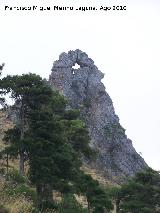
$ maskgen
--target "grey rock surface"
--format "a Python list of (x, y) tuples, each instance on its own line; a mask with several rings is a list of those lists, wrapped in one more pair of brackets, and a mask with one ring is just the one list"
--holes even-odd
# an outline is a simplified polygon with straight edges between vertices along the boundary
[[(90, 167), (96, 169), (104, 176), (116, 182), (123, 182), (125, 178), (134, 175), (138, 171), (144, 169), (147, 165), (143, 159), (136, 151), (132, 145), (132, 141), (126, 137), (124, 128), (120, 125), (118, 116), (115, 113), (112, 101), (110, 97), (107, 93), (103, 84), (101, 81), (105, 75), (94, 65), (94, 61), (88, 57), (88, 55), (80, 50), (76, 50), (63, 53), (59, 56), (59, 60), (55, 61), (52, 68), (52, 72), (49, 79), (50, 85), (55, 89), (61, 92), (69, 101), (69, 107), (74, 108), (80, 108), (81, 116), (88, 128), (91, 140), (90, 145), (98, 150), (98, 157), (96, 162), (90, 162), (88, 163)], [(72, 68), (76, 63), (81, 67), (77, 69)]]

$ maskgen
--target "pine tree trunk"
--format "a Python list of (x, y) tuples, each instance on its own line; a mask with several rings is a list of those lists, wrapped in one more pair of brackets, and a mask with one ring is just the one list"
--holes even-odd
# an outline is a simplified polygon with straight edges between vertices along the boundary
[(42, 186), (39, 184), (36, 185), (37, 199), (37, 206), (40, 207), (43, 199), (42, 198)]
[(20, 140), (19, 155), (19, 169), (20, 175), (24, 176), (24, 153), (23, 142), (22, 142), (24, 139), (24, 135), (25, 123), (24, 119), (25, 121), (24, 117), (25, 117), (24, 113), (24, 109), (23, 102), (22, 103), (20, 116), (21, 118), (20, 124), (21, 122), (20, 136)]
[(42, 207), (43, 203), (51, 203), (53, 202), (53, 198), (52, 187), (48, 184), (38, 184), (36, 185), (37, 197), (38, 207)]
[(120, 199), (117, 199), (116, 202), (116, 213), (119, 213), (120, 211), (120, 205), (119, 207), (120, 203)]
[(20, 175), (24, 176), (24, 153), (23, 152), (19, 154), (19, 169)]
[(7, 167), (7, 176), (8, 174), (8, 169), (9, 165), (8, 156), (8, 152), (7, 154), (7, 159), (6, 157)]
[(53, 202), (53, 198), (52, 187), (48, 184), (47, 183), (44, 187), (43, 193), (44, 195), (45, 200), (48, 202)]
[(88, 213), (91, 213), (91, 208), (90, 203), (87, 198), (88, 208)]

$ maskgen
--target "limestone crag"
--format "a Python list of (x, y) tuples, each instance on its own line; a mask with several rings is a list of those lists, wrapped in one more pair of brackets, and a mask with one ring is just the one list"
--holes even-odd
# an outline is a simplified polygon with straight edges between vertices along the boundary
[[(95, 168), (105, 176), (111, 179), (115, 178), (115, 182), (122, 182), (126, 177), (134, 175), (138, 171), (147, 166), (143, 159), (136, 151), (132, 145), (132, 141), (126, 137), (124, 128), (120, 125), (118, 116), (115, 113), (112, 101), (110, 97), (105, 90), (105, 87), (101, 81), (105, 75), (94, 65), (94, 61), (88, 57), (88, 55), (80, 50), (76, 50), (63, 53), (59, 56), (59, 60), (55, 61), (53, 65), (52, 72), (49, 79), (50, 85), (55, 89), (61, 92), (69, 101), (68, 107), (73, 108), (80, 108), (81, 116), (88, 128), (91, 140), (90, 145), (98, 150), (98, 157), (95, 163), (90, 163), (90, 167)], [(73, 67), (76, 63), (80, 66), (77, 70)]]

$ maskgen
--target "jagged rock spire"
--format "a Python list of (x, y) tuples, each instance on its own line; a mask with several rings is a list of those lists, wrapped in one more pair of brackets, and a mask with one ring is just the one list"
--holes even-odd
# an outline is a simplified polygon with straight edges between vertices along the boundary
[[(96, 148), (99, 152), (97, 160), (95, 163), (90, 163), (89, 166), (95, 168), (105, 176), (112, 179), (116, 177), (115, 181), (120, 182), (124, 181), (126, 177), (134, 175), (138, 171), (146, 167), (147, 166), (145, 162), (139, 154), (137, 153), (132, 145), (132, 141), (126, 137), (124, 128), (120, 125), (118, 116), (115, 113), (112, 101), (110, 97), (107, 93), (103, 84), (101, 81), (104, 75), (94, 64), (93, 60), (89, 58), (87, 54), (78, 49), (74, 51), (70, 51), (67, 53), (63, 53), (59, 56), (59, 60), (55, 61), (52, 68), (52, 72), (49, 79), (51, 86), (55, 89), (59, 90), (69, 101), (68, 107), (73, 108), (79, 108), (81, 112), (81, 117), (85, 122), (88, 128), (91, 140), (90, 145)], [(79, 64), (80, 68), (76, 69), (73, 67), (76, 63)]]

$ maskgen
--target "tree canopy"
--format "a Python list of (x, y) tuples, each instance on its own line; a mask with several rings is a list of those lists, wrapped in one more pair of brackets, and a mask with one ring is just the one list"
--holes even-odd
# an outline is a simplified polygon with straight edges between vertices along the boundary
[[(19, 170), (21, 175), (25, 175), (24, 169), (25, 165), (24, 162), (27, 161), (29, 165), (29, 170), (28, 175), (31, 182), (36, 187), (37, 197), (37, 207), (43, 211), (46, 205), (52, 204), (52, 208), (58, 208), (53, 201), (52, 189), (56, 190), (62, 193), (63, 200), (60, 206), (60, 210), (62, 213), (69, 199), (72, 203), (68, 204), (68, 211), (73, 212), (75, 208), (77, 212), (86, 212), (76, 201), (74, 194), (82, 195), (86, 197), (88, 206), (87, 212), (100, 213), (110, 212), (113, 207), (111, 200), (113, 196), (117, 207), (116, 209), (117, 213), (156, 213), (160, 212), (160, 176), (159, 172), (155, 171), (150, 168), (138, 173), (134, 177), (117, 189), (112, 189), (111, 195), (95, 180), (89, 175), (84, 173), (81, 169), (83, 158), (93, 159), (97, 154), (89, 145), (90, 138), (85, 124), (80, 118), (80, 113), (78, 109), (67, 110), (67, 100), (61, 95), (57, 91), (53, 91), (49, 85), (39, 75), (29, 73), (21, 75), (9, 76), (5, 77), (0, 80), (0, 87), (1, 103), (5, 101), (4, 97), (7, 93), (14, 100), (14, 104), (11, 108), (16, 112), (16, 119), (15, 126), (7, 131), (4, 140), (8, 145), (2, 153), (19, 159)], [(1, 71), (4, 66), (0, 66)]]
[(117, 195), (118, 205), (118, 212), (123, 213), (129, 213), (127, 212), (134, 213), (156, 213), (160, 212), (160, 173), (150, 168), (147, 168), (146, 170), (137, 173), (134, 178), (131, 179), (128, 183), (124, 184), (118, 192)]
[(1, 89), (4, 94), (10, 93), (11, 98), (15, 99), (15, 103), (13, 107), (16, 111), (16, 124), (14, 128), (9, 130), (6, 133), (5, 140), (9, 145), (5, 151), (11, 156), (19, 156), (20, 168), (20, 174), (24, 175), (24, 162), (26, 158), (29, 163), (29, 176), (31, 181), (36, 186), (38, 198), (38, 203), (43, 205), (44, 202), (52, 202), (52, 188), (56, 189), (64, 193), (69, 192), (74, 184), (74, 182), (80, 172), (80, 168), (82, 164), (82, 156), (89, 158), (95, 153), (89, 146), (89, 139), (88, 132), (84, 123), (79, 118), (79, 110), (66, 110), (67, 100), (57, 92), (52, 90), (41, 77), (31, 73), (29, 74), (12, 76), (8, 76), (2, 79), (1, 80)]

